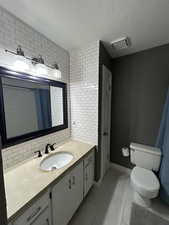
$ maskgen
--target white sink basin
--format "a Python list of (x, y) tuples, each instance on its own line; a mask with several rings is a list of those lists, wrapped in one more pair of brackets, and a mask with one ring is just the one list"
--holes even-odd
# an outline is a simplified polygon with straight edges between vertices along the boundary
[(57, 169), (59, 169), (65, 166), (73, 160), (73, 155), (71, 153), (67, 152), (58, 152), (56, 153), (51, 155), (42, 160), (42, 162), (40, 164), (40, 169), (42, 169), (44, 171), (51, 171)]

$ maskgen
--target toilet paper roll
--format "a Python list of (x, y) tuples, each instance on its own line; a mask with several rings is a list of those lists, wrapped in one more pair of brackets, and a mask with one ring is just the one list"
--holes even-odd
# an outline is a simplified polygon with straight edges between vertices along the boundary
[(124, 147), (122, 149), (122, 155), (125, 157), (129, 157), (130, 154), (129, 149), (130, 148)]

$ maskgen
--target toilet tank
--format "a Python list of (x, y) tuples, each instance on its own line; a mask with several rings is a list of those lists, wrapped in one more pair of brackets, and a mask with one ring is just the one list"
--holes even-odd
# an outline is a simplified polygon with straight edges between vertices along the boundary
[(136, 166), (144, 168), (149, 170), (158, 171), (159, 169), (161, 158), (161, 152), (159, 148), (149, 146), (135, 143), (131, 143), (130, 146), (130, 157), (131, 163), (136, 165)]

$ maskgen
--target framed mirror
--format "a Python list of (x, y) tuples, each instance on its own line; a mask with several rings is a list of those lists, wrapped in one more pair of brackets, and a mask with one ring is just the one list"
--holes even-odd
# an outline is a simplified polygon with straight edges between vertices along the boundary
[(1, 119), (1, 129), (2, 141), (3, 147), (7, 147), (16, 144), (38, 137), (54, 132), (64, 129), (68, 127), (67, 106), (67, 85), (64, 83), (47, 79), (45, 78), (34, 77), (30, 75), (11, 71), (0, 67), (0, 103), (1, 109), (0, 113)]

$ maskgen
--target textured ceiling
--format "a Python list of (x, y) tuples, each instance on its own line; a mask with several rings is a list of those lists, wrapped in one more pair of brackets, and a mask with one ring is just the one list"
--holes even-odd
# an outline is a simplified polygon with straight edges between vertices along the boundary
[(90, 42), (97, 40), (103, 40), (106, 44), (120, 37), (126, 36), (130, 37), (132, 44), (131, 48), (116, 52), (116, 56), (128, 54), (156, 46), (168, 43), (169, 41), (169, 0), (84, 0), (11, 0), (0, 0), (0, 5), (25, 22), (46, 36), (57, 44), (68, 50), (86, 45)]

